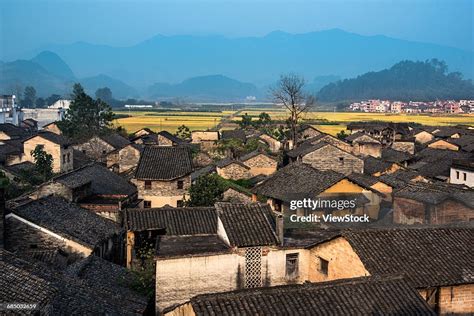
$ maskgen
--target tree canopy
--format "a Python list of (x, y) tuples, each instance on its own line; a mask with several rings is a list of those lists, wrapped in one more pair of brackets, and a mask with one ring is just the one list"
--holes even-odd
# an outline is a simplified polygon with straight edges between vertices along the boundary
[(72, 138), (72, 139), (79, 140), (87, 139), (93, 136), (104, 134), (110, 131), (112, 127), (112, 122), (114, 118), (114, 115), (109, 105), (100, 99), (95, 100), (85, 93), (84, 90), (80, 84), (75, 84), (73, 89), (72, 100), (69, 108), (66, 112), (65, 117), (63, 121), (58, 122), (58, 126), (65, 135)]

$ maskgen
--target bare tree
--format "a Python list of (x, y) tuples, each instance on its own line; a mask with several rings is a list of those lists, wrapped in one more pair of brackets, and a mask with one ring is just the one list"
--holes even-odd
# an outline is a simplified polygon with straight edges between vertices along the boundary
[(297, 135), (299, 122), (303, 113), (307, 112), (314, 104), (315, 100), (313, 96), (304, 92), (305, 81), (303, 77), (291, 73), (289, 74), (281, 75), (280, 79), (275, 87), (270, 90), (275, 103), (281, 103), (290, 113), (288, 120), (290, 126), (291, 138), (293, 142), (293, 146), (297, 147)]

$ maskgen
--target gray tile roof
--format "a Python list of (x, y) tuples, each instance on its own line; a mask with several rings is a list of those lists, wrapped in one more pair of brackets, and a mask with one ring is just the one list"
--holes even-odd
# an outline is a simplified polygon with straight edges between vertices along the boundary
[(343, 235), (349, 242), (361, 260), (365, 267), (371, 275), (403, 274), (415, 287), (420, 288), (461, 284), (474, 284), (474, 252), (469, 250), (469, 245), (474, 245), (474, 228), (424, 227), (420, 228), (372, 229), (345, 232)]
[(381, 159), (390, 162), (401, 163), (409, 160), (414, 156), (406, 152), (400, 151), (395, 150), (391, 148), (385, 148), (382, 150), (382, 154)]
[(193, 163), (190, 149), (186, 147), (170, 147), (146, 146), (142, 154), (134, 177), (138, 179), (159, 180), (172, 180), (190, 174), (193, 170)]
[(303, 156), (307, 154), (315, 151), (326, 146), (332, 146), (331, 144), (324, 142), (326, 141), (321, 141), (316, 144), (314, 144), (310, 141), (306, 141), (306, 142), (301, 143), (297, 148), (293, 149), (288, 152), (287, 153), (288, 156), (294, 158)]
[(297, 162), (288, 165), (281, 169), (280, 169), (252, 190), (256, 194), (284, 201), (289, 201), (296, 198), (300, 198), (304, 195), (309, 195), (315, 197), (331, 186), (345, 178), (345, 176), (332, 170), (324, 171), (318, 170), (306, 164)]
[(403, 279), (394, 277), (380, 278), (367, 278), (347, 279), (317, 283), (311, 283), (243, 290), (221, 293), (200, 295), (189, 300), (196, 315), (290, 315), (404, 315), (435, 315), (423, 298)]
[(59, 235), (72, 240), (89, 247), (93, 248), (98, 244), (116, 234), (120, 231), (118, 227), (115, 223), (100, 216), (91, 211), (82, 208), (59, 197), (48, 196), (47, 197), (21, 204), (11, 209), (13, 213), (39, 226), (46, 228)]
[(186, 142), (178, 137), (172, 134), (167, 131), (161, 131), (156, 135), (160, 135), (168, 139), (174, 143), (178, 145), (181, 144), (186, 144)]
[(200, 207), (178, 208), (165, 207), (163, 208), (137, 209), (127, 209), (125, 212), (125, 226), (127, 230), (134, 231), (139, 231), (165, 229), (167, 235), (174, 236), (178, 235), (213, 234), (217, 234), (217, 213), (214, 207)]
[(124, 147), (129, 144), (130, 144), (130, 141), (126, 138), (116, 133), (111, 133), (101, 136), (100, 137), (100, 138), (116, 149), (119, 149)]
[(91, 186), (92, 194), (99, 195), (125, 195), (129, 196), (135, 194), (137, 191), (136, 187), (120, 176), (109, 170), (105, 167), (97, 163), (91, 163), (67, 173), (54, 178), (52, 181), (61, 183), (72, 189), (79, 187), (90, 182)]
[(274, 222), (269, 205), (265, 205), (257, 203), (247, 204), (216, 203), (216, 209), (224, 227), (231, 246), (244, 247), (271, 245), (276, 245), (278, 242), (274, 230)]
[(384, 161), (384, 160), (372, 157), (373, 156), (369, 156), (363, 159), (364, 163), (364, 174), (368, 174), (371, 175), (375, 173), (384, 171), (388, 169), (389, 167), (393, 165), (393, 162)]
[(246, 134), (244, 130), (240, 129), (235, 129), (237, 130), (225, 130), (221, 132), (221, 139), (238, 139), (245, 143), (246, 139)]
[(25, 143), (25, 141), (35, 137), (40, 137), (45, 139), (56, 144), (63, 146), (67, 146), (71, 144), (71, 140), (67, 138), (67, 137), (63, 135), (59, 135), (52, 132), (46, 131), (39, 131), (37, 134), (30, 137), (24, 140)]
[(0, 132), (2, 132), (9, 136), (10, 138), (15, 139), (19, 139), (27, 137), (29, 134), (26, 130), (20, 127), (14, 125), (10, 123), (2, 123), (4, 124), (0, 124)]
[(199, 255), (206, 255), (220, 253), (230, 252), (230, 247), (223, 242), (217, 235), (196, 235), (194, 236), (160, 236), (157, 241), (156, 253), (158, 258), (164, 258)]

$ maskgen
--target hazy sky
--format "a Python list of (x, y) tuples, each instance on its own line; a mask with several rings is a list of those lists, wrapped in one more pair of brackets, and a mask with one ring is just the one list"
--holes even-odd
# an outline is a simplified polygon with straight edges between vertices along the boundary
[(242, 36), (261, 36), (275, 30), (280, 30), (292, 33), (300, 33), (335, 28), (366, 35), (380, 34), (403, 39), (441, 44), (465, 49), (474, 50), (473, 30), (474, 0), (365, 0), (328, 0), (324, 1), (312, 0), (174, 0), (170, 1), (120, 0), (0, 0), (0, 55), (9, 55), (28, 51), (52, 43), (69, 43), (80, 41), (118, 46), (127, 46), (149, 38), (159, 33), (164, 35), (185, 34), (196, 34), (200, 35), (219, 34), (231, 37)]

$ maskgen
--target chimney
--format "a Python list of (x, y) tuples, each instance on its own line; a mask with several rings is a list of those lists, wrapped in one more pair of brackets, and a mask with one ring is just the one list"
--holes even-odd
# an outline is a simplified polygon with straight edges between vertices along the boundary
[(284, 240), (284, 222), (283, 215), (280, 213), (279, 212), (276, 216), (276, 234), (281, 246), (283, 246)]
[(4, 188), (0, 188), (0, 249), (4, 249), (5, 245), (5, 217), (6, 213), (5, 200), (5, 190)]

